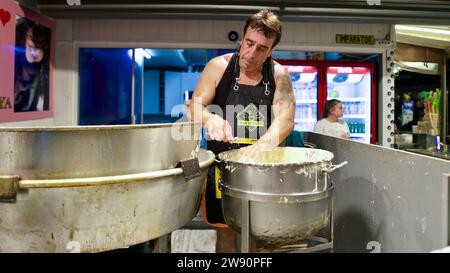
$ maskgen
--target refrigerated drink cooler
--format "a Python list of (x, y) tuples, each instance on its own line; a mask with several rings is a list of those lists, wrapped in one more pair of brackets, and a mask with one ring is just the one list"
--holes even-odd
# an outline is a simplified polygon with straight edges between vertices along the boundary
[(318, 71), (316, 66), (288, 66), (288, 70), (291, 75), (293, 90), (296, 101), (295, 116), (295, 129), (301, 131), (313, 131), (314, 126), (318, 119), (317, 110)]
[(314, 127), (317, 121), (321, 118), (324, 105), (326, 100), (337, 99), (342, 102), (344, 109), (344, 115), (342, 119), (347, 122), (350, 132), (350, 139), (356, 141), (366, 143), (376, 143), (376, 85), (375, 64), (370, 62), (351, 62), (337, 61), (333, 62), (321, 61), (281, 60), (276, 60), (287, 68), (291, 76), (294, 95), (296, 100), (295, 119), (295, 129), (301, 131), (314, 131)]

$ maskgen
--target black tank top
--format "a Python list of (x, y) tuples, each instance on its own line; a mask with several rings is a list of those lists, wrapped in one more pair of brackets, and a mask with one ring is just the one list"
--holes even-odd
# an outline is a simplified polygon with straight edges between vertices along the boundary
[[(233, 129), (233, 135), (242, 138), (259, 139), (267, 130), (271, 124), (272, 112), (272, 106), (275, 89), (274, 66), (272, 58), (268, 58), (263, 66), (263, 80), (255, 86), (240, 84), (236, 83), (236, 79), (239, 75), (239, 57), (236, 52), (231, 58), (225, 71), (216, 89), (216, 93), (214, 98), (212, 104), (219, 106), (222, 111), (222, 117), (228, 121)], [(243, 146), (239, 144), (232, 144), (223, 142), (211, 141), (207, 141), (207, 149), (213, 151), (216, 155), (227, 150), (239, 148)], [(233, 114), (227, 113), (227, 106), (234, 106), (236, 110)], [(215, 112), (213, 108), (211, 112)]]

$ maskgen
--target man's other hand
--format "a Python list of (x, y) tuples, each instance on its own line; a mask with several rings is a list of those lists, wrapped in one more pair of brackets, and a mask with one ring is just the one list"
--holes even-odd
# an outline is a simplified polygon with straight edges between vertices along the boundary
[(206, 128), (209, 136), (208, 140), (212, 140), (226, 142), (232, 141), (234, 139), (232, 134), (232, 130), (230, 125), (228, 122), (217, 115), (213, 114), (208, 120), (206, 124)]

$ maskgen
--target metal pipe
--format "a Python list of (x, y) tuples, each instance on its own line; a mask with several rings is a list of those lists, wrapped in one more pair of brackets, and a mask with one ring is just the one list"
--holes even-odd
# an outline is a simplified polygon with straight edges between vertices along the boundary
[(140, 124), (144, 124), (144, 89), (145, 91), (144, 83), (145, 85), (144, 80), (145, 75), (144, 72), (144, 62), (146, 61), (143, 61), (143, 63), (141, 67), (140, 66), (141, 71), (141, 75), (140, 80), (141, 80), (140, 97)]
[[(268, 2), (258, 1), (249, 5), (243, 4), (229, 5), (213, 4), (207, 5), (194, 3), (176, 4), (135, 4), (131, 3), (106, 5), (98, 4), (87, 4), (72, 6), (68, 9), (67, 5), (57, 4), (48, 4), (38, 5), (44, 14), (50, 14), (58, 18), (71, 17), (87, 18), (94, 16), (104, 18), (128, 18), (145, 18), (150, 15), (154, 18), (176, 19), (184, 18), (189, 19), (193, 17), (205, 19), (227, 19), (237, 16), (248, 16), (248, 13), (263, 9), (271, 10), (279, 14), (284, 21), (312, 20), (333, 21), (340, 20), (366, 22), (369, 20), (377, 22), (415, 23), (448, 24), (449, 12), (449, 7), (440, 1), (429, 2), (415, 1), (383, 3), (382, 7), (373, 6), (369, 8), (369, 4), (364, 2), (344, 1), (304, 1), (298, 3), (279, 1)], [(105, 14), (98, 13), (103, 10)]]
[(448, 133), (448, 104), (447, 83), (447, 54), (445, 51), (443, 54), (443, 60), (441, 78), (441, 106), (440, 104), (441, 109), (440, 113), (442, 113), (441, 122), (441, 138), (442, 142), (448, 144), (446, 137)]
[[(342, 6), (333, 8), (315, 7), (284, 7), (282, 16), (287, 15), (302, 15), (325, 14), (329, 15), (350, 14), (363, 16), (374, 15), (385, 17), (389, 17), (396, 16), (402, 18), (425, 18), (423, 17), (435, 18), (439, 17), (444, 18), (448, 18), (448, 12), (445, 6), (432, 8), (428, 10), (418, 9), (419, 7), (399, 11), (394, 9), (389, 10), (381, 9), (367, 9), (363, 7), (351, 7)], [(263, 9), (271, 10), (276, 12), (280, 11), (280, 7), (269, 6), (223, 5), (137, 5), (122, 5), (83, 5), (71, 7), (71, 10), (146, 10), (158, 12), (176, 12), (181, 11), (184, 13), (195, 13), (203, 11), (213, 11), (217, 12), (224, 11), (238, 11), (238, 13), (244, 13), (247, 11), (257, 11)], [(64, 10), (68, 8), (63, 5), (39, 5), (40, 10)]]
[[(147, 181), (147, 180), (165, 177), (181, 175), (183, 172), (182, 168), (169, 169), (143, 173), (101, 177), (79, 178), (57, 179), (31, 179), (19, 180), (18, 185), (19, 189), (42, 188), (59, 188), (72, 187), (95, 186), (99, 186), (115, 184), (121, 184)], [(215, 156), (211, 151), (207, 151), (208, 156), (208, 160), (200, 162), (200, 168), (204, 168), (212, 164)]]
[(135, 53), (136, 49), (133, 48), (132, 51), (132, 58), (131, 77), (131, 124), (136, 124), (136, 119), (134, 111), (135, 111)]
[[(84, 4), (77, 6), (71, 6), (70, 9), (78, 10), (93, 9), (111, 10), (112, 9), (135, 9), (139, 10), (144, 9), (165, 9), (172, 10), (176, 9), (185, 10), (202, 10), (206, 9), (217, 10), (237, 10), (241, 11), (242, 9), (253, 10), (257, 11), (261, 9), (278, 10), (278, 7), (270, 6), (232, 5), (204, 5), (182, 4), (138, 4), (134, 5), (126, 4), (110, 4), (106, 5), (98, 4)], [(37, 6), (41, 9), (51, 10), (58, 9), (67, 9), (67, 5), (55, 4), (45, 4)]]
[(250, 226), (250, 201), (248, 200), (242, 200), (242, 220), (241, 218), (242, 223), (241, 242), (241, 253), (249, 253), (250, 247), (250, 233), (251, 235)]
[(94, 186), (99, 186), (115, 184), (120, 184), (145, 181), (150, 179), (159, 178), (178, 175), (182, 174), (181, 168), (177, 168), (173, 169), (159, 171), (144, 173), (125, 175), (111, 176), (101, 177), (79, 178), (57, 179), (40, 179), (20, 180), (18, 183), (19, 189), (42, 188), (58, 188), (71, 187)]

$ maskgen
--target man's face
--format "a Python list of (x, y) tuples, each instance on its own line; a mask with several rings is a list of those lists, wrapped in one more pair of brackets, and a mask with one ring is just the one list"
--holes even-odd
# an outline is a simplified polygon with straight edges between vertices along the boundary
[(40, 62), (41, 62), (44, 56), (44, 52), (41, 48), (37, 48), (32, 40), (32, 36), (31, 31), (29, 31), (26, 36), (25, 47), (25, 51), (26, 59), (29, 63)]
[(239, 53), (240, 53), (240, 65), (241, 69), (252, 71), (257, 70), (261, 70), (263, 64), (267, 58), (271, 55), (274, 38), (269, 38), (265, 37), (264, 33), (249, 27), (246, 32), (242, 41)]

